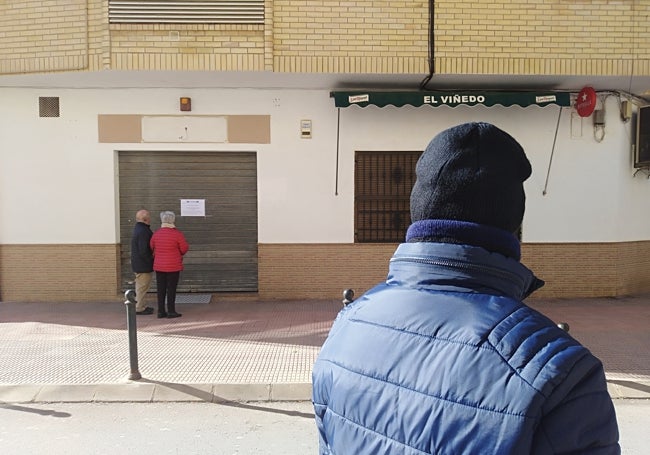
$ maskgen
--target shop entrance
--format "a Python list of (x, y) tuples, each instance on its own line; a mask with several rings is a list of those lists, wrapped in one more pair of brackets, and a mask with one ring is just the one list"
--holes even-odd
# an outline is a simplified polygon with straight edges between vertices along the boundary
[(176, 214), (176, 225), (185, 235), (191, 248), (185, 257), (178, 292), (254, 292), (258, 291), (257, 248), (257, 165), (255, 152), (174, 152), (122, 151), (118, 153), (119, 169), (119, 193), (121, 281), (122, 289), (132, 288), (133, 276), (130, 264), (130, 244), (136, 211), (144, 207), (151, 212), (151, 226), (154, 231), (160, 227), (160, 211), (171, 210)]

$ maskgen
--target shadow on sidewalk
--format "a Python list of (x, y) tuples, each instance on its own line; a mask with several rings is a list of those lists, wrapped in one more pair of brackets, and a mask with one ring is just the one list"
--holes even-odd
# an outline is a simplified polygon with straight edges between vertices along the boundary
[[(179, 304), (176, 309), (184, 315), (178, 319), (157, 319), (156, 314), (136, 316), (137, 331), (170, 336), (200, 337), (291, 344), (307, 346), (322, 346), (333, 321), (341, 307), (340, 300), (302, 300), (298, 301), (268, 300), (264, 301), (222, 301), (206, 304)], [(113, 330), (126, 330), (127, 312), (123, 302), (107, 303), (78, 303), (68, 302), (50, 303), (28, 302), (0, 302), (0, 322), (36, 322), (40, 323)]]

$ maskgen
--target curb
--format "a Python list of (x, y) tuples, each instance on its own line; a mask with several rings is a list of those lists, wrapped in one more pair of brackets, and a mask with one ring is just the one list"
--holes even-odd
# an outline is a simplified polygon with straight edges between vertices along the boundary
[(209, 402), (214, 403), (237, 402), (266, 402), (311, 401), (312, 383), (276, 384), (185, 384), (144, 381), (126, 381), (120, 384), (102, 384), (42, 385), (31, 384), (23, 385), (0, 385), (0, 402), (9, 403), (93, 402)]
[(607, 379), (607, 383), (608, 391), (612, 399), (650, 399), (650, 380), (620, 379)]
[[(117, 402), (203, 402), (216, 403), (239, 402), (276, 402), (311, 401), (312, 393), (312, 383), (252, 384), (185, 384), (148, 381), (127, 381), (117, 384), (84, 384), (54, 385), (50, 384), (0, 385), (0, 403), (43, 403), (64, 402), (68, 403)], [(607, 381), (608, 391), (612, 399), (650, 399), (650, 380), (617, 380), (611, 379)]]

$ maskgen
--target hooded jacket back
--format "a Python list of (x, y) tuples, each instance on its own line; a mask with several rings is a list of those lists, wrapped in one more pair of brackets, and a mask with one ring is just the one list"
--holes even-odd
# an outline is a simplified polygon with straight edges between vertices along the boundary
[(473, 246), (431, 243), (401, 244), (392, 260), (387, 282), (374, 288), (340, 312), (313, 368), (313, 398), (322, 454), (542, 454), (565, 453), (620, 454), (614, 408), (608, 394), (601, 362), (556, 324), (520, 301), (536, 283), (533, 274), (517, 261)]

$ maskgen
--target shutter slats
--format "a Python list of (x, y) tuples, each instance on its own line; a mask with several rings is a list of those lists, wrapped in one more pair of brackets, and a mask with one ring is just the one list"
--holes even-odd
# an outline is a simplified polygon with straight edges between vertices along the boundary
[[(178, 227), (182, 230), (190, 244), (190, 250), (184, 260), (185, 269), (182, 273), (178, 292), (242, 292), (257, 291), (257, 161), (255, 152), (179, 152), (125, 151), (119, 153), (119, 191), (122, 287), (126, 290), (133, 279), (130, 264), (130, 243), (136, 211), (144, 206), (151, 211), (153, 230), (160, 226), (159, 211), (172, 210), (176, 212)], [(180, 199), (205, 199), (206, 217), (183, 217), (180, 212)]]

